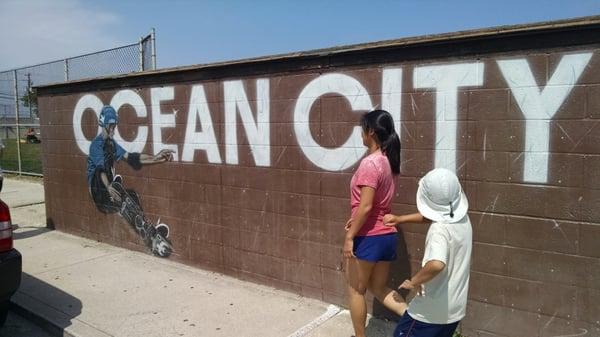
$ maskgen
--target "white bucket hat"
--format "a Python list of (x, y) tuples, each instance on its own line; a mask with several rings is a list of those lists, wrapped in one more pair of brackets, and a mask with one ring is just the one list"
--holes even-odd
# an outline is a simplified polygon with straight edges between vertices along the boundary
[(438, 168), (429, 172), (420, 180), (416, 199), (417, 207), (420, 213), (426, 218), (436, 222), (454, 223), (462, 220), (467, 213), (468, 207), (468, 201), (462, 189), (457, 177), (452, 171), (442, 168)]

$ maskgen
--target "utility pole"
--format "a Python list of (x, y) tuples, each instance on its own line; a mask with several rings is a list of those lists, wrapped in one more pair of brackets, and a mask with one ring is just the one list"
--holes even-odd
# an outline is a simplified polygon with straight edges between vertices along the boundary
[(156, 60), (156, 41), (155, 30), (153, 27), (151, 30), (151, 34), (152, 52), (152, 70), (156, 70), (157, 69)]
[(144, 58), (143, 41), (143, 37), (140, 37), (138, 45), (139, 61), (139, 70), (140, 72), (144, 71)]

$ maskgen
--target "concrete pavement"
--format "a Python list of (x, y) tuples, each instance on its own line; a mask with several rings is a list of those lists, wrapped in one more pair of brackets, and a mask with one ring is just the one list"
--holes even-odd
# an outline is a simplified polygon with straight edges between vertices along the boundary
[(3, 187), (0, 195), (3, 200), (12, 208), (44, 203), (44, 191), (42, 181), (40, 178), (13, 178), (5, 175)]
[[(45, 228), (45, 209), (43, 203), (43, 184), (8, 178), (0, 197), (11, 206), (12, 221), (20, 226), (15, 232), (15, 247), (23, 254), (23, 277), (21, 287), (12, 299), (20, 313), (33, 317), (55, 335), (76, 336), (261, 336), (270, 337), (300, 336), (323, 337), (351, 336), (353, 332), (348, 312), (327, 303), (195, 268), (142, 253), (130, 251)], [(369, 337), (390, 336), (394, 324), (371, 318), (368, 325)]]

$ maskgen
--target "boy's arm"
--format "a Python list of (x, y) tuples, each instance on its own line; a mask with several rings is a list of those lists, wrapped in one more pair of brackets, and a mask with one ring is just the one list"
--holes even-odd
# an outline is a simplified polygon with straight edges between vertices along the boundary
[(424, 267), (417, 272), (410, 280), (406, 280), (401, 284), (399, 288), (411, 290), (415, 290), (419, 291), (422, 285), (430, 281), (441, 272), (445, 268), (445, 264), (441, 261), (435, 260), (431, 260), (426, 263)]
[(430, 228), (427, 237), (423, 261), (426, 263), (410, 280), (405, 280), (400, 287), (411, 290), (417, 290), (419, 293), (422, 288), (422, 285), (430, 281), (443, 271), (448, 260), (449, 248), (449, 236), (446, 228), (439, 225), (433, 224)]
[(419, 212), (405, 215), (400, 215), (386, 214), (383, 219), (384, 224), (387, 226), (395, 226), (399, 224), (406, 223), (429, 223), (430, 220), (422, 216)]

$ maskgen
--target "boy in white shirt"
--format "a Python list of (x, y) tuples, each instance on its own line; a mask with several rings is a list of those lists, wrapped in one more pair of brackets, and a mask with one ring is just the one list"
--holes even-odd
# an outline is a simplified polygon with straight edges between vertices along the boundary
[(408, 336), (413, 337), (451, 337), (460, 321), (465, 315), (467, 301), (472, 243), (472, 227), (467, 213), (468, 201), (455, 174), (447, 169), (439, 168), (429, 172), (420, 180), (417, 195), (417, 206), (419, 213), (401, 216), (389, 214), (384, 217), (384, 223), (391, 226), (407, 222), (432, 222), (427, 234), (422, 268), (408, 280), (404, 281), (400, 287), (417, 293), (410, 303), (406, 312), (401, 318), (394, 333), (394, 337)]

